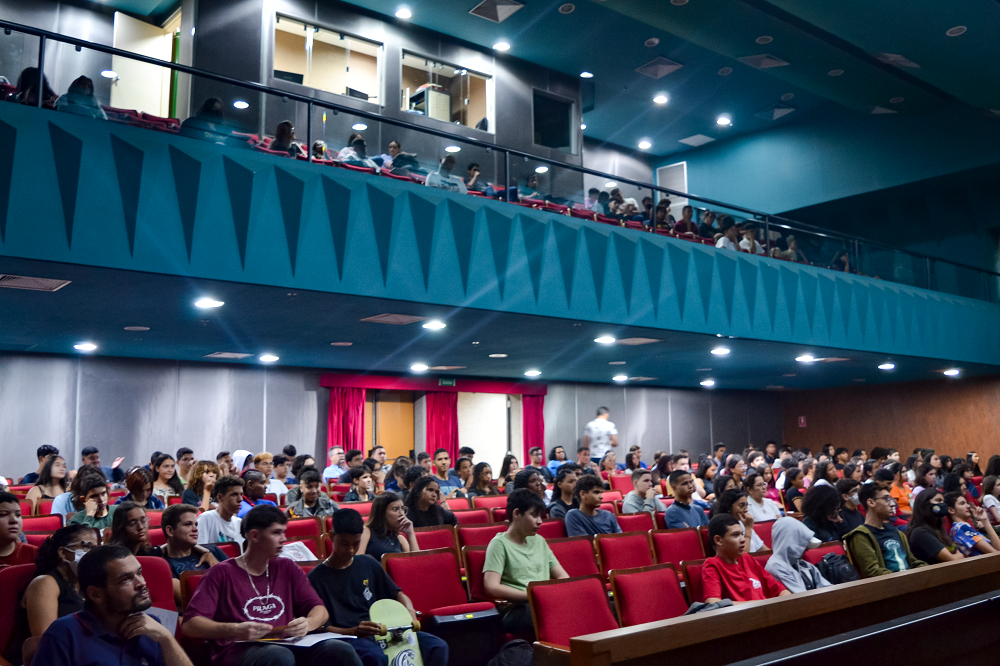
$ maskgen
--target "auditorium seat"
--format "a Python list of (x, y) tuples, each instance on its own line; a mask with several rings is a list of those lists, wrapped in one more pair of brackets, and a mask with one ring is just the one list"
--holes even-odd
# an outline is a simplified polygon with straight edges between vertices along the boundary
[(34, 578), (36, 568), (35, 564), (25, 564), (13, 566), (0, 567), (0, 651), (5, 651), (14, 623), (15, 610), (19, 600), (19, 594)]
[(847, 555), (843, 545), (841, 541), (831, 541), (822, 543), (818, 547), (807, 549), (803, 555), (804, 560), (814, 565), (818, 565), (826, 554), (830, 554)]
[[(623, 496), (633, 490), (633, 486), (630, 475), (623, 475), (617, 474), (615, 475), (609, 475), (608, 480), (612, 491), (619, 491), (620, 496), (614, 499), (623, 499)], [(605, 498), (606, 500), (609, 493), (605, 493)]]
[(706, 555), (697, 528), (677, 528), (669, 529), (654, 530), (650, 535), (652, 543), (656, 563), (670, 563), (679, 566), (683, 561), (704, 559)]
[(554, 539), (548, 539), (547, 542), (554, 555), (568, 575), (574, 577), (600, 573), (595, 556), (593, 541), (590, 536), (579, 536)]
[(489, 511), (485, 509), (472, 509), (470, 510), (462, 510), (453, 512), (459, 525), (482, 524), (488, 524), (493, 522)]
[(617, 521), (623, 532), (643, 531), (644, 532), (654, 529), (652, 516), (648, 513), (643, 511), (635, 514), (625, 514), (616, 516)]
[[(341, 503), (339, 508), (350, 508), (359, 512), (363, 517), (367, 517), (371, 510), (371, 506), (372, 502), (349, 502), (345, 503)], [(332, 523), (330, 517), (326, 517), (327, 530), (330, 531), (330, 527)]]
[(157, 528), (149, 530), (149, 537), (150, 545), (154, 547), (161, 547), (165, 545), (167, 540), (165, 535), (162, 529)]
[[(614, 484), (612, 482), (612, 490), (603, 492), (602, 497), (603, 502), (623, 501), (624, 495), (622, 491), (614, 488)], [(630, 482), (628, 489), (624, 492), (629, 492), (633, 489)], [(611, 480), (618, 478), (614, 476), (610, 476)]]
[(331, 541), (328, 535), (325, 541), (318, 535), (299, 535), (287, 539), (288, 542), (301, 541), (316, 557), (316, 559), (324, 559), (328, 551), (326, 545)]
[(451, 549), (436, 549), (409, 553), (388, 553), (383, 557), (382, 564), (389, 576), (411, 600), (416, 611), (428, 615), (455, 615), (493, 609), (494, 605), (488, 602), (469, 602), (459, 574), (458, 553)]
[(619, 513), (619, 507), (613, 502), (605, 502), (601, 504), (600, 509), (608, 511), (613, 514), (617, 515)]
[(472, 504), (473, 508), (483, 508), (487, 509), (494, 508), (506, 508), (507, 502), (507, 495), (499, 495), (497, 496), (477, 496), (472, 498)]
[(672, 564), (658, 564), (645, 567), (611, 571), (611, 583), (617, 615), (623, 627), (668, 619), (683, 615), (690, 606), (686, 601), (678, 579), (678, 573)]
[(179, 496), (170, 496), (168, 499), (168, 506), (176, 505), (183, 503), (183, 498)]
[(179, 578), (181, 591), (181, 606), (182, 612), (186, 609), (189, 602), (202, 577), (205, 575), (206, 571), (200, 571), (193, 570), (191, 571), (185, 571), (181, 573)]
[(427, 550), (443, 548), (457, 549), (457, 544), (454, 527), (450, 525), (435, 526), (418, 528), (414, 530), (417, 543), (421, 550)]
[(176, 612), (177, 608), (173, 592), (172, 573), (169, 565), (163, 557), (138, 556), (137, 558), (142, 568), (142, 575), (145, 580), (154, 607), (169, 611)]
[(350, 491), (352, 486), (348, 483), (335, 483), (330, 485), (329, 491), (335, 492), (346, 493)]
[(572, 217), (594, 221), (596, 220), (596, 216), (597, 214), (593, 211), (585, 209), (579, 209), (575, 208), (570, 209), (570, 214)]
[(770, 549), (765, 549), (755, 553), (751, 553), (751, 556), (764, 568), (773, 553)]
[(211, 544), (217, 547), (230, 558), (239, 557), (242, 553), (240, 545), (235, 542), (224, 542)]
[(467, 510), (471, 509), (471, 508), (468, 498), (452, 498), (445, 500), (445, 503), (452, 512)]
[(489, 510), (491, 517), (492, 522), (503, 522), (507, 520), (506, 511), (506, 507), (494, 507)]
[(31, 516), (33, 512), (32, 502), (25, 500), (19, 500), (19, 505), (22, 517)]
[(484, 570), (487, 546), (464, 546), (462, 550), (462, 556), (466, 564), (466, 576), (471, 599), (480, 602), (494, 602), (485, 591), (484, 582)]
[[(252, 146), (253, 150), (259, 152), (270, 155), (283, 157), (287, 158), (290, 157), (289, 153), (285, 151), (272, 150), (259, 144)], [(374, 173), (373, 169), (370, 173)]]
[(652, 553), (649, 544), (649, 538), (647, 532), (629, 532), (621, 534), (600, 534), (595, 537), (595, 542), (602, 575), (606, 578), (610, 571), (616, 569), (625, 569), (649, 566), (654, 564)]
[(771, 521), (755, 522), (753, 529), (756, 534), (760, 537), (769, 550), (772, 546), (772, 530), (775, 521)]
[(324, 532), (320, 517), (304, 517), (302, 518), (295, 518), (288, 521), (286, 528), (286, 538), (292, 540), (297, 537), (304, 536), (320, 536)]
[(704, 559), (693, 561), (685, 561), (681, 563), (681, 569), (684, 581), (688, 603), (703, 602), (702, 570), (703, 570)]
[(377, 173), (376, 169), (372, 167), (365, 167), (343, 163), (337, 163), (337, 167), (349, 170), (373, 175)]
[(548, 519), (543, 521), (538, 531), (538, 535), (546, 539), (565, 538), (567, 535), (565, 527), (565, 523), (563, 519)]
[(495, 523), (484, 526), (477, 526), (473, 527), (460, 525), (457, 530), (458, 540), (460, 548), (467, 546), (486, 546), (498, 534), (505, 532), (509, 526), (507, 523)]
[(569, 648), (570, 638), (620, 628), (608, 605), (604, 586), (599, 576), (590, 575), (560, 580), (541, 581), (529, 583), (527, 590), (537, 638), (540, 642)]
[(59, 514), (44, 515), (24, 517), (22, 527), (23, 531), (37, 531), (54, 532), (63, 526), (63, 516)]
[(31, 532), (25, 531), (24, 534), (26, 538), (26, 542), (31, 545), (38, 547), (40, 547), (44, 541), (53, 533), (49, 532)]
[(8, 491), (21, 499), (25, 497), (27, 493), (33, 486), (31, 485), (13, 485), (8, 487)]
[(162, 511), (156, 510), (150, 510), (146, 512), (146, 514), (149, 528), (159, 528), (162, 523)]

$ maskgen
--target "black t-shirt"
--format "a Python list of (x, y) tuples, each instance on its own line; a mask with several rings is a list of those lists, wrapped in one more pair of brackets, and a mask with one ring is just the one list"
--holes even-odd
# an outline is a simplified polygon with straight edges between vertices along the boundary
[(886, 568), (893, 572), (903, 571), (909, 568), (907, 556), (902, 544), (902, 538), (899, 531), (896, 527), (883, 525), (880, 529), (869, 526), (867, 528), (877, 540), (882, 553)]
[(553, 474), (545, 467), (536, 467), (529, 465), (523, 469), (529, 470), (533, 470), (539, 472), (547, 483), (552, 483), (554, 479)]
[[(171, 569), (173, 578), (179, 578), (181, 573), (186, 571), (205, 570), (209, 568), (207, 564), (199, 566), (199, 562), (203, 556), (203, 553), (193, 551), (191, 555), (181, 558), (170, 558), (166, 556), (165, 551), (161, 551), (163, 557), (167, 562)], [(201, 545), (200, 547), (208, 549), (219, 562), (227, 560), (228, 556), (223, 553), (218, 547), (211, 545)]]
[(908, 536), (909, 544), (912, 552), (916, 558), (929, 563), (938, 563), (937, 555), (941, 550), (946, 548), (946, 545), (929, 529), (925, 527), (916, 527)]
[(439, 505), (432, 505), (425, 511), (421, 511), (415, 508), (410, 508), (407, 515), (413, 524), (415, 528), (420, 527), (438, 526), (443, 524), (456, 525), (457, 520), (452, 512), (443, 510)]
[(796, 509), (793, 500), (796, 498), (804, 498), (804, 494), (797, 488), (792, 487), (785, 491), (786, 508), (790, 511), (796, 511)]
[(387, 553), (402, 553), (402, 548), (398, 536), (394, 534), (390, 533), (380, 536), (376, 535), (373, 531), (369, 530), (370, 535), (365, 554), (375, 559), (376, 561), (381, 562), (382, 556)]
[(359, 555), (354, 557), (352, 564), (344, 569), (334, 569), (324, 563), (314, 568), (308, 575), (311, 584), (324, 603), (329, 613), (328, 626), (340, 628), (351, 628), (359, 626), (361, 622), (370, 620), (369, 609), (374, 602), (383, 599), (396, 599), (401, 590), (391, 579), (374, 559), (366, 555)]
[(839, 526), (839, 538), (843, 538), (845, 534), (860, 526), (865, 522), (865, 518), (858, 509), (852, 510), (842, 507), (839, 513), (843, 521)]

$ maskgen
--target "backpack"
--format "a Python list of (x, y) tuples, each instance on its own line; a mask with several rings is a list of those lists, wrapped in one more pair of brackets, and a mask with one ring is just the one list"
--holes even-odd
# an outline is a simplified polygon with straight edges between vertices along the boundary
[(860, 578), (856, 570), (845, 555), (829, 553), (822, 558), (817, 567), (824, 578), (832, 584), (837, 584), (856, 581)]
[(533, 660), (533, 648), (527, 641), (518, 639), (505, 643), (495, 657), (488, 662), (486, 666), (532, 666)]

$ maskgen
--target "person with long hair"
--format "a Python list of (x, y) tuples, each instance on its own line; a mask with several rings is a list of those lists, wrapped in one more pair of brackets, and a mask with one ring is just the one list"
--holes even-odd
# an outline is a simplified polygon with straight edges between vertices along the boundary
[(419, 550), (415, 535), (413, 524), (407, 516), (407, 511), (402, 500), (393, 492), (384, 492), (373, 501), (367, 522), (364, 528), (358, 550), (359, 554), (367, 554), (380, 563), (383, 555), (388, 553), (415, 552)]
[(917, 558), (929, 563), (945, 562), (964, 559), (964, 555), (957, 549), (953, 541), (943, 527), (943, 520), (948, 514), (948, 507), (941, 492), (933, 489), (920, 494), (913, 502), (913, 514), (907, 528), (907, 536), (913, 553)]
[(511, 485), (513, 491), (522, 488), (527, 489), (538, 496), (543, 502), (547, 501), (546, 492), (546, 484), (544, 478), (536, 468), (527, 468), (520, 471), (515, 477)]
[(844, 526), (840, 511), (842, 503), (842, 497), (832, 485), (814, 485), (806, 493), (801, 505), (801, 510), (804, 515), (803, 524), (814, 532), (816, 538), (824, 542), (840, 540), (847, 531)]
[(716, 497), (714, 489), (711, 485), (716, 477), (718, 470), (718, 466), (714, 459), (707, 456), (702, 456), (694, 479), (696, 488), (696, 492), (699, 497), (704, 500), (710, 502), (714, 501)]
[(775, 503), (780, 506), (781, 501), (780, 496), (780, 492), (776, 487), (775, 483), (774, 470), (770, 465), (765, 464), (757, 467), (756, 473), (762, 477), (767, 485), (767, 489), (764, 496)]
[(986, 469), (983, 476), (996, 476), (1000, 477), (1000, 455), (992, 455), (988, 460)]
[(894, 462), (887, 465), (877, 472), (873, 479), (879, 481), (879, 475), (891, 475), (892, 479), (889, 488), (891, 496), (899, 511), (899, 516), (905, 520), (909, 520), (913, 512), (910, 501), (910, 489), (905, 483), (905, 473), (902, 463)]
[(291, 122), (286, 120), (279, 123), (276, 128), (275, 135), (269, 146), (270, 150), (286, 152), (291, 157), (295, 157), (303, 153), (302, 145), (295, 141), (296, 138), (294, 126)]
[(564, 447), (556, 445), (550, 449), (549, 459), (545, 466), (554, 477), (557, 473), (559, 467), (569, 461), (568, 460)]
[(804, 495), (802, 491), (804, 484), (804, 476), (801, 469), (793, 467), (787, 470), (785, 474), (785, 507), (787, 511), (798, 512), (802, 511), (802, 506), (804, 499)]
[(978, 453), (974, 451), (967, 453), (966, 460), (967, 463), (973, 471), (973, 477), (983, 477), (984, 475), (979, 464), (980, 459)]
[(614, 451), (608, 451), (602, 458), (599, 467), (603, 477), (606, 472), (607, 475), (611, 475), (617, 473), (617, 468), (616, 455)]
[(165, 504), (170, 496), (183, 496), (184, 487), (176, 473), (176, 463), (173, 457), (168, 454), (161, 454), (150, 466), (154, 476), (153, 487), (153, 494), (161, 499)]
[(743, 479), (747, 472), (748, 466), (743, 457), (733, 453), (727, 460), (726, 465), (726, 471), (727, 475), (732, 476), (739, 488), (742, 485)]
[(803, 488), (808, 489), (813, 483), (817, 463), (815, 458), (807, 457), (800, 462), (800, 468), (802, 472)]
[(467, 493), (470, 497), (481, 496), (495, 496), (500, 494), (492, 481), (492, 470), (489, 464), (484, 462), (480, 462), (475, 465), (473, 469), (471, 485)]
[(713, 491), (712, 493), (715, 497), (715, 501), (717, 504), (718, 498), (721, 498), (722, 494), (731, 489), (738, 490), (739, 488), (732, 476), (719, 474), (714, 477), (712, 487)]
[(509, 495), (510, 489), (506, 488), (520, 469), (519, 463), (517, 457), (512, 454), (508, 453), (504, 458), (502, 463), (498, 480), (498, 488)]
[(825, 460), (816, 464), (813, 481), (809, 488), (816, 486), (825, 485), (834, 486), (839, 479), (834, 461)]
[(915, 480), (915, 484), (911, 494), (911, 505), (916, 499), (917, 495), (927, 488), (936, 488), (937, 476), (937, 470), (929, 463), (924, 463), (918, 468)]
[(852, 479), (860, 483), (864, 480), (864, 463), (849, 462), (843, 466), (843, 479)]
[(1000, 495), (1000, 477), (994, 476), (988, 476), (983, 479), (982, 486), (982, 507), (987, 511), (991, 524), (1000, 524), (1000, 498), (997, 497)]
[(130, 501), (119, 504), (112, 521), (111, 534), (105, 545), (120, 545), (129, 550), (133, 555), (142, 556), (162, 556), (161, 547), (154, 547), (150, 545), (149, 524), (145, 508), (139, 504)]
[(637, 469), (641, 469), (640, 451), (630, 451), (626, 456), (626, 467), (625, 471), (629, 473), (633, 472)]
[(966, 462), (961, 462), (953, 467), (953, 475), (965, 481), (965, 488), (966, 496), (970, 501), (979, 499), (979, 492), (972, 480), (974, 475), (971, 467)]
[(457, 520), (453, 513), (445, 509), (440, 505), (441, 497), (440, 487), (436, 478), (432, 476), (421, 476), (411, 487), (406, 499), (407, 515), (415, 527), (425, 527), (445, 524), (456, 525)]
[(206, 511), (216, 507), (213, 498), (213, 492), (216, 481), (222, 476), (218, 465), (210, 461), (201, 460), (195, 463), (188, 478), (188, 483), (182, 497), (182, 503), (194, 506)]
[(939, 456), (940, 463), (940, 467), (938, 471), (939, 476), (952, 473), (953, 462), (951, 457), (947, 455)]
[(143, 467), (134, 467), (126, 473), (126, 486), (128, 493), (113, 503), (117, 505), (127, 502), (132, 502), (146, 509), (161, 510), (165, 508), (162, 500), (153, 494), (153, 474), (149, 468)]
[(68, 470), (64, 459), (57, 455), (48, 455), (45, 460), (39, 473), (38, 479), (26, 495), (25, 500), (32, 502), (32, 513), (38, 513), (38, 505), (42, 500), (53, 499), (67, 492), (69, 488)]

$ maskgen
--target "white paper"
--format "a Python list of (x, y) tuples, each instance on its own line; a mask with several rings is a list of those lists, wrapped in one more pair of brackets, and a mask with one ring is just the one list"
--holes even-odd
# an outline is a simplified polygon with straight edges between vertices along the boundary
[(352, 639), (356, 638), (355, 636), (334, 634), (330, 633), (320, 633), (316, 634), (308, 634), (302, 638), (294, 639), (287, 639), (276, 641), (267, 641), (268, 643), (292, 647), (310, 647), (330, 639)]

